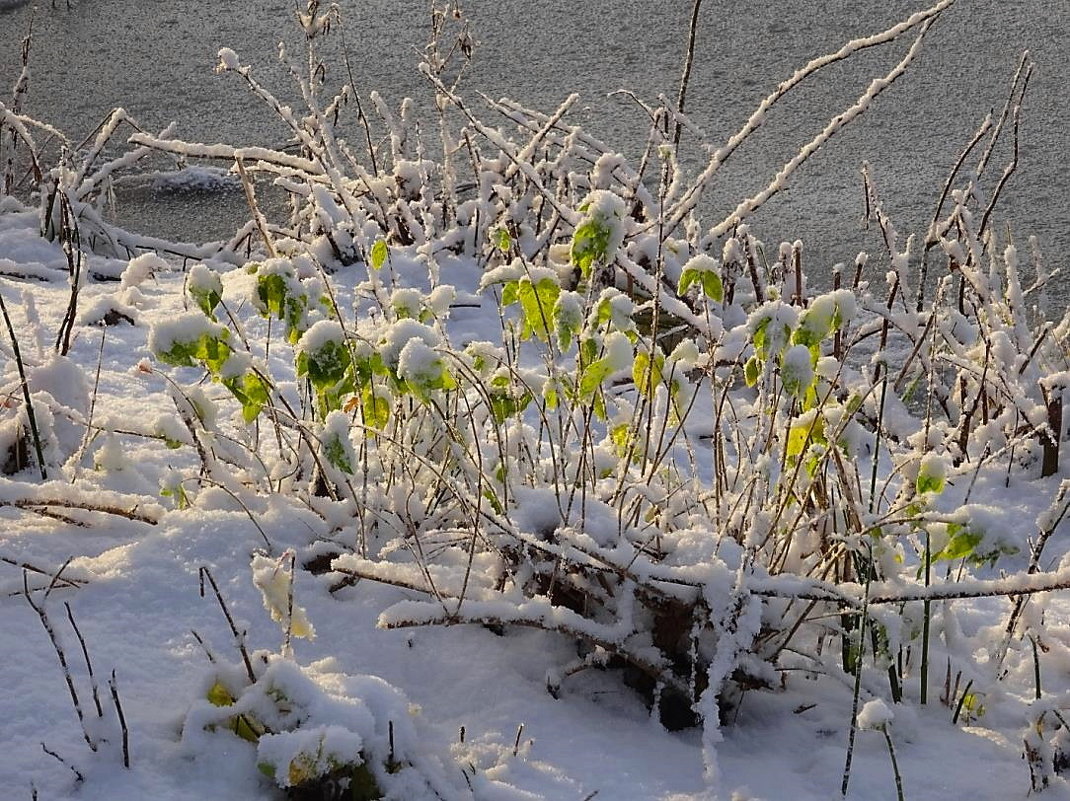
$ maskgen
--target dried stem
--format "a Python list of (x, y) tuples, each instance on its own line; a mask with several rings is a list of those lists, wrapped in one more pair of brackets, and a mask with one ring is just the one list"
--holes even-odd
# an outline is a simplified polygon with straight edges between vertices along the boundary
[(203, 599), (205, 592), (205, 580), (206, 578), (213, 591), (224, 616), (229, 626), (244, 663), (247, 676), (251, 684), (255, 684), (257, 679), (252, 666), (252, 662), (244, 641), (244, 633), (239, 631), (226, 603), (210, 570), (207, 566), (202, 566), (199, 570), (200, 595)]

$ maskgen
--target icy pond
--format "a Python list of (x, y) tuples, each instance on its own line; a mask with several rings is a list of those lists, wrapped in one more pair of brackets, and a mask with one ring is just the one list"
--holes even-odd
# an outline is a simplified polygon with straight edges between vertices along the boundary
[[(1066, 265), (1070, 246), (1070, 102), (1070, 4), (996, 0), (961, 0), (939, 19), (914, 66), (861, 118), (830, 143), (796, 177), (789, 190), (762, 209), (753, 219), (755, 232), (767, 242), (802, 238), (812, 270), (826, 270), (836, 261), (851, 261), (860, 248), (881, 249), (873, 233), (864, 231), (860, 164), (869, 161), (886, 206), (903, 233), (922, 232), (951, 166), (987, 111), (1001, 108), (1022, 50), (1029, 48), (1036, 62), (1021, 129), (1021, 164), (1004, 195), (997, 227), (1020, 242), (1035, 234), (1049, 266)], [(278, 145), (286, 140), (284, 127), (234, 77), (212, 74), (218, 48), (230, 45), (271, 86), (286, 92), (289, 80), (275, 58), (280, 39), (299, 53), (290, 0), (174, 0), (146, 3), (118, 0), (60, 0), (56, 8), (42, 2), (35, 20), (29, 111), (81, 138), (110, 108), (121, 104), (151, 130), (177, 120), (179, 136), (195, 140)], [(676, 96), (691, 2), (500, 0), (464, 3), (478, 45), (462, 90), (512, 97), (529, 106), (551, 111), (573, 90), (583, 97), (572, 118), (624, 153), (637, 156), (646, 131), (646, 117), (634, 102), (612, 92), (624, 88), (653, 103), (660, 92)], [(928, 2), (705, 0), (687, 109), (710, 143), (719, 143), (739, 127), (762, 97), (810, 57), (834, 50), (846, 40), (878, 31)], [(784, 161), (898, 60), (908, 43), (868, 51), (819, 75), (782, 104), (725, 169), (710, 204), (714, 212), (763, 187)], [(346, 40), (361, 93), (376, 89), (395, 106), (406, 95), (428, 104), (430, 92), (414, 66), (430, 29), (427, 0), (342, 0)], [(126, 222), (133, 227), (176, 238), (213, 238), (229, 234), (234, 212), (221, 213), (219, 197), (157, 197), (147, 190), (127, 194)], [(0, 73), (8, 84), (17, 75), (19, 43), (29, 24), (32, 3), (0, 0)], [(996, 175), (1009, 154), (1000, 152)]]

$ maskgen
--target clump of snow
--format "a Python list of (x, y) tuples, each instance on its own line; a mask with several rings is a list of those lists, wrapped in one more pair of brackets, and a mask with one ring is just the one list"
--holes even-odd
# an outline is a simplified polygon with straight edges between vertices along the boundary
[(779, 300), (765, 302), (748, 316), (746, 327), (752, 338), (762, 340), (758, 349), (764, 356), (781, 354), (789, 344), (791, 334), (799, 322), (799, 313), (796, 308)]
[(384, 333), (379, 343), (379, 351), (384, 363), (393, 369), (397, 370), (402, 350), (411, 342), (417, 339), (429, 348), (437, 347), (440, 343), (441, 337), (430, 327), (413, 319), (402, 319), (390, 325)]
[(187, 287), (193, 292), (222, 294), (223, 290), (222, 280), (219, 274), (202, 263), (198, 263), (191, 266), (187, 274)]
[(414, 288), (398, 288), (390, 295), (390, 306), (399, 318), (419, 319), (423, 300), (422, 292)]
[(630, 339), (623, 332), (614, 331), (605, 336), (604, 345), (606, 353), (605, 358), (612, 371), (618, 371), (630, 368), (634, 360), (634, 347)]
[(257, 742), (257, 762), (260, 770), (273, 778), (282, 789), (297, 786), (327, 775), (343, 766), (360, 766), (363, 762), (360, 753), (364, 741), (359, 734), (337, 725), (307, 726), (293, 731), (263, 734)]
[(91, 300), (79, 308), (78, 321), (81, 325), (92, 326), (125, 324), (132, 325), (137, 325), (139, 320), (138, 310), (131, 305), (121, 302), (118, 298), (108, 295), (101, 295)]
[(212, 321), (198, 311), (183, 313), (169, 319), (158, 320), (151, 327), (147, 343), (150, 351), (158, 356), (162, 356), (174, 350), (176, 346), (182, 346), (197, 342), (203, 335), (212, 339), (223, 340), (229, 338), (229, 329), (218, 323)]
[(534, 285), (545, 279), (549, 279), (555, 283), (559, 280), (557, 271), (549, 267), (535, 266), (530, 265), (518, 258), (487, 271), (482, 276), (478, 285), (481, 291), (494, 284), (504, 284), (528, 278)]
[(433, 385), (441, 379), (444, 368), (442, 357), (421, 338), (413, 338), (406, 343), (399, 354), (397, 365), (397, 373), (400, 378), (418, 387)]
[(809, 348), (804, 345), (793, 345), (783, 354), (781, 365), (781, 376), (785, 386), (791, 394), (800, 397), (812, 383), (814, 379), (814, 369), (812, 355)]
[(866, 702), (857, 715), (857, 724), (861, 730), (882, 730), (894, 720), (894, 713), (884, 700), (878, 698)]
[[(596, 230), (605, 233), (605, 247), (601, 254), (604, 263), (612, 263), (624, 239), (626, 208), (623, 199), (613, 192), (602, 189), (595, 189), (589, 193), (578, 207), (584, 216), (576, 226), (578, 231), (591, 224)], [(576, 255), (576, 243), (574, 239), (572, 254), (574, 259)]]
[[(686, 271), (694, 271), (698, 273), (711, 272), (718, 273), (720, 266), (717, 260), (707, 254), (701, 253), (690, 258), (684, 265), (681, 272)], [(728, 250), (728, 246), (726, 242), (726, 251)], [(734, 242), (736, 240), (729, 240)]]
[(159, 272), (169, 270), (169, 265), (162, 258), (154, 253), (146, 253), (131, 259), (122, 273), (120, 279), (121, 290), (139, 286), (146, 280), (152, 277)]
[[(183, 740), (187, 753), (199, 761), (206, 760), (215, 749), (237, 747), (243, 739), (252, 742), (257, 768), (280, 788), (312, 793), (323, 782), (372, 781), (385, 799), (416, 801), (471, 798), (461, 790), (463, 778), (455, 767), (450, 777), (445, 769), (453, 760), (439, 756), (415, 724), (413, 707), (399, 690), (375, 676), (341, 674), (330, 659), (304, 667), (287, 658), (257, 654), (258, 672), (253, 683), (234, 667), (220, 663), (202, 681), (202, 697), (193, 703), (183, 725)], [(365, 768), (363, 779), (354, 770)]]
[(600, 317), (604, 317), (611, 327), (621, 331), (630, 331), (635, 329), (636, 325), (633, 316), (635, 309), (635, 305), (631, 297), (614, 287), (607, 287), (600, 294), (595, 306)]
[(440, 285), (433, 290), (426, 298), (426, 303), (427, 307), (436, 318), (443, 319), (448, 316), (451, 306), (456, 300), (457, 296), (457, 292), (455, 287), (451, 285)]
[(319, 320), (303, 333), (296, 346), (297, 353), (313, 354), (322, 350), (330, 344), (343, 345), (345, 341), (345, 332), (340, 323), (335, 320)]
[(737, 264), (743, 262), (743, 253), (738, 238), (732, 237), (725, 241), (722, 256), (722, 260), (726, 265), (731, 264)]
[(218, 71), (231, 70), (238, 70), (240, 66), (238, 57), (234, 50), (228, 47), (223, 47), (218, 52), (219, 62)]

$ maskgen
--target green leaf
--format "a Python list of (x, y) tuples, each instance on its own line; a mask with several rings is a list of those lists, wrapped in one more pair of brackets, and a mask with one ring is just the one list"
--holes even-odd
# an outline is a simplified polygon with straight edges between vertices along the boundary
[(597, 360), (600, 346), (599, 340), (593, 337), (589, 337), (582, 340), (579, 349), (579, 363), (582, 365), (587, 365), (592, 363)]
[(256, 289), (263, 316), (276, 318), (286, 323), (286, 339), (292, 344), (296, 344), (305, 329), (305, 313), (309, 305), (309, 300), (302, 285), (292, 275), (288, 276), (275, 272), (258, 275)]
[(572, 263), (580, 269), (581, 275), (585, 278), (589, 277), (594, 263), (606, 260), (611, 230), (604, 220), (593, 218), (588, 220), (577, 227), (573, 235), (570, 250), (570, 256)]
[(762, 366), (762, 362), (757, 356), (753, 356), (747, 360), (744, 366), (744, 376), (745, 382), (748, 387), (753, 387), (756, 385), (761, 373)]
[(575, 302), (576, 298), (574, 293), (561, 292), (558, 296), (552, 311), (552, 318), (559, 347), (563, 353), (571, 347), (572, 342), (579, 334), (583, 326), (583, 314), (582, 305)]
[(949, 538), (948, 543), (931, 558), (935, 561), (941, 561), (956, 560), (973, 555), (975, 549), (984, 539), (983, 534), (969, 530), (964, 525), (957, 523), (949, 523), (947, 527)]
[(824, 432), (824, 420), (822, 416), (814, 414), (799, 419), (789, 430), (788, 441), (786, 447), (786, 455), (790, 458), (798, 458), (810, 444), (825, 444), (826, 440)]
[(244, 422), (251, 423), (259, 414), (270, 398), (269, 386), (260, 375), (253, 371), (249, 371), (238, 377), (223, 379), (222, 383), (234, 396), (242, 406), (242, 414)]
[(781, 355), (789, 341), (791, 330), (789, 326), (785, 324), (781, 325), (779, 331), (775, 330), (771, 331), (772, 318), (766, 317), (759, 322), (755, 328), (753, 335), (753, 343), (758, 357), (763, 361), (767, 361), (772, 357)]
[(265, 730), (262, 724), (247, 715), (236, 715), (232, 720), (231, 726), (235, 734), (244, 740), (253, 743), (257, 743)]
[(285, 277), (276, 273), (257, 276), (257, 294), (260, 301), (267, 314), (282, 320), (286, 315), (287, 298), (289, 294)]
[(208, 691), (205, 698), (211, 703), (217, 707), (230, 706), (235, 703), (235, 699), (228, 690), (221, 682), (216, 681)]
[(939, 494), (944, 489), (946, 481), (946, 465), (944, 459), (937, 455), (931, 453), (926, 455), (921, 459), (918, 475), (915, 483), (917, 492), (921, 494), (928, 492)]
[(763, 361), (768, 360), (769, 356), (767, 341), (767, 329), (770, 323), (770, 318), (765, 318), (760, 321), (756, 327), (752, 336), (753, 342), (758, 358)]
[(625, 423), (613, 427), (610, 432), (610, 437), (617, 455), (622, 459), (626, 458), (632, 451), (632, 445), (635, 439), (635, 432), (633, 427), (629, 423)]
[(780, 358), (780, 373), (784, 389), (791, 396), (801, 401), (805, 399), (810, 389), (815, 384), (815, 375), (811, 361), (812, 355), (807, 347), (800, 345), (794, 345)]
[(825, 306), (809, 308), (802, 313), (798, 327), (792, 337), (793, 344), (804, 345), (812, 349), (817, 349), (822, 341), (833, 331), (834, 325), (833, 314)]
[(388, 259), (389, 254), (389, 250), (385, 240), (381, 238), (376, 240), (371, 251), (371, 265), (373, 269), (377, 271), (381, 269)]
[(178, 340), (172, 341), (170, 349), (155, 354), (161, 361), (174, 366), (195, 366), (199, 363), (212, 373), (217, 374), (232, 352), (226, 341), (227, 332), (224, 328), (217, 337), (208, 332), (202, 333), (197, 339), (184, 341)]
[(191, 285), (189, 287), (189, 293), (203, 313), (210, 318), (214, 320), (214, 309), (218, 306), (222, 299), (221, 294), (215, 287), (207, 288)]
[(532, 399), (531, 393), (527, 391), (517, 393), (511, 388), (494, 388), (490, 393), (490, 402), (492, 412), (495, 422), (500, 424), (521, 414), (527, 407)]
[(518, 293), (523, 316), (523, 323), (521, 333), (521, 340), (529, 339), (533, 335), (543, 342), (549, 342), (550, 324), (553, 317), (553, 309), (561, 291), (560, 286), (550, 277), (540, 279), (534, 286), (526, 276), (519, 281)]
[(507, 253), (511, 250), (512, 244), (512, 238), (506, 227), (501, 226), (494, 229), (491, 235), (494, 246), (502, 252)]
[(705, 295), (716, 302), (722, 302), (724, 297), (723, 286), (721, 279), (715, 272), (707, 271), (702, 276), (702, 284)]
[(581, 398), (588, 399), (592, 398), (601, 387), (603, 383), (612, 372), (612, 367), (609, 359), (605, 358), (596, 361), (589, 365), (583, 372), (580, 379), (579, 389)]
[(916, 489), (919, 494), (928, 492), (941, 493), (945, 485), (945, 480), (943, 476), (931, 475), (921, 472), (918, 476), (916, 482)]
[(372, 386), (367, 386), (360, 395), (360, 405), (362, 417), (365, 425), (374, 431), (383, 431), (390, 420), (390, 404), (389, 399), (376, 393)]
[(315, 351), (300, 351), (297, 358), (297, 372), (299, 376), (307, 377), (318, 391), (332, 387), (344, 381), (352, 363), (349, 349), (341, 342), (332, 339), (326, 341)]
[(559, 392), (557, 384), (548, 381), (544, 386), (543, 391), (543, 398), (546, 404), (547, 409), (551, 411), (556, 410), (559, 404)]
[(677, 291), (680, 296), (685, 295), (689, 288), (700, 279), (700, 275), (699, 271), (691, 268), (687, 268), (682, 271), (680, 278), (678, 282)]
[(677, 293), (682, 296), (686, 293), (691, 286), (698, 284), (702, 287), (703, 293), (711, 299), (717, 302), (723, 301), (724, 294), (723, 289), (723, 284), (720, 277), (715, 271), (698, 269), (693, 267), (687, 267), (682, 271), (677, 288)]
[(354, 470), (350, 460), (348, 450), (343, 442), (337, 437), (332, 437), (324, 443), (323, 453), (327, 461), (343, 472), (349, 475), (354, 475)]
[(367, 356), (357, 355), (352, 364), (351, 375), (355, 389), (363, 389), (370, 386), (374, 376), (391, 376), (391, 371), (385, 364), (380, 353), (376, 351)]
[(180, 480), (172, 485), (161, 489), (160, 494), (163, 497), (174, 497), (175, 505), (178, 510), (184, 510), (191, 507), (188, 495)]
[(637, 389), (641, 395), (652, 398), (658, 386), (664, 382), (663, 370), (664, 370), (665, 357), (660, 351), (656, 352), (652, 364), (650, 354), (646, 351), (641, 350), (636, 354), (633, 364), (632, 377)]
[(503, 286), (502, 293), (501, 306), (506, 307), (515, 303), (519, 300), (519, 281), (512, 281), (507, 283)]

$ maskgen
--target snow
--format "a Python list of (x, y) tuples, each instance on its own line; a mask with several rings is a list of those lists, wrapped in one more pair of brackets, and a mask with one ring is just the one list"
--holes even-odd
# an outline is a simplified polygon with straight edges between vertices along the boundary
[(810, 349), (804, 345), (794, 345), (785, 352), (781, 364), (781, 373), (785, 386), (796, 394), (801, 394), (812, 383), (814, 376), (814, 369)]
[[(413, 343), (420, 342), (429, 350), (440, 344), (440, 337), (434, 329), (413, 319), (401, 319), (394, 323), (384, 332), (380, 341), (378, 350), (385, 364), (397, 370), (403, 349)], [(421, 351), (425, 356), (427, 351)], [(420, 363), (425, 361), (422, 357)]]
[[(545, 691), (546, 679), (571, 660), (566, 638), (517, 626), (500, 636), (480, 627), (393, 628), (399, 624), (445, 618), (452, 607), (364, 581), (333, 594), (299, 565), (292, 575), (285, 553), (250, 556), (263, 542), (243, 509), (206, 502), (170, 510), (136, 490), (137, 476), (167, 486), (174, 466), (188, 466), (188, 451), (136, 445), (122, 434), (105, 434), (96, 444), (80, 483), (0, 479), (2, 504), (63, 502), (132, 512), (130, 520), (104, 511), (82, 516), (90, 527), (25, 515), (8, 516), (0, 554), (53, 570), (74, 554), (63, 576), (78, 588), (60, 582), (45, 605), (65, 647), (82, 701), (91, 703), (87, 676), (61, 603), (70, 603), (101, 682), (114, 669), (130, 735), (131, 768), (123, 768), (117, 720), (103, 693), (104, 718), (89, 721), (103, 741), (94, 755), (83, 742), (59, 666), (41, 624), (18, 594), (6, 597), (4, 637), (16, 659), (4, 660), (0, 680), (14, 691), (0, 699), (9, 745), (0, 778), (17, 795), (27, 796), (32, 782), (43, 798), (107, 799), (217, 797), (258, 800), (302, 770), (318, 771), (361, 753), (388, 753), (387, 723), (393, 723), (395, 757), (419, 767), (384, 776), (396, 797), (416, 800), (430, 780), (443, 798), (548, 800), (600, 796), (622, 799), (825, 799), (837, 793), (848, 724), (847, 687), (813, 677), (779, 692), (750, 694), (734, 719), (723, 721), (715, 744), (719, 794), (712, 797), (703, 779), (703, 746), (696, 732), (667, 733), (609, 670), (590, 669), (558, 682), (558, 701)], [(941, 799), (960, 792), (983, 798), (1025, 798), (1027, 785), (1012, 702), (992, 702), (990, 713), (965, 729), (952, 727), (945, 706), (921, 707), (912, 726), (910, 707), (894, 707), (896, 747), (910, 799)], [(182, 274), (158, 269), (149, 331), (140, 321), (123, 340), (108, 338), (96, 407), (111, 421), (149, 419), (148, 428), (174, 440), (189, 440), (165, 393), (125, 392), (131, 369), (149, 351), (214, 329), (200, 313), (182, 313)], [(491, 587), (450, 585), (447, 573), (346, 555), (334, 567), (376, 573), (383, 579), (424, 587), (428, 575), (445, 598), (467, 592), (466, 617), (582, 630), (603, 642), (617, 642), (629, 629), (594, 623), (564, 608), (533, 600), (517, 606), (496, 601)], [(300, 550), (325, 531), (324, 519), (292, 504), (248, 496), (245, 501), (276, 547)], [(87, 412), (85, 379), (74, 366), (92, 371), (100, 337), (80, 336), (70, 358), (34, 373), (62, 406)], [(1036, 518), (1046, 508), (1041, 485), (1032, 506), (1019, 481), (985, 486), (987, 505), (954, 511), (949, 519), (989, 527), (1007, 526), (999, 504)], [(403, 373), (417, 360), (438, 358), (439, 333), (415, 320), (401, 320), (383, 331), (378, 348)], [(894, 798), (883, 743), (862, 737), (856, 744), (852, 797)], [(250, 687), (222, 613), (210, 591), (200, 598), (198, 568), (208, 564), (249, 649), (276, 648)], [(240, 708), (283, 723), (275, 703), (281, 693), (308, 718), (302, 725), (246, 743), (225, 725)], [(531, 491), (519, 500), (514, 522), (527, 531), (552, 531), (563, 526), (553, 493)], [(674, 557), (684, 564), (712, 558), (717, 545), (703, 529), (677, 536)], [(67, 298), (61, 285), (32, 288), (44, 326), (55, 320)], [(859, 726), (886, 724), (894, 710), (864, 687)], [(964, 586), (935, 582), (931, 589), (873, 585), (873, 599), (898, 593), (936, 598)], [(323, 320), (307, 332), (300, 348), (343, 337), (339, 324)], [(213, 706), (204, 697), (216, 680), (233, 687), (236, 706)], [(634, 348), (620, 332), (607, 343), (615, 366), (625, 365)], [(1020, 591), (1067, 580), (1064, 571), (1021, 579), (1009, 588)], [(507, 357), (500, 347), (478, 339), (468, 347), (496, 366)], [(278, 653), (291, 607), (293, 661)], [(216, 393), (206, 386), (190, 393), (203, 410), (213, 409)], [(699, 357), (694, 342), (684, 342), (672, 357), (688, 365)], [(347, 431), (347, 417), (335, 412), (325, 424), (324, 435)], [(12, 593), (21, 590), (20, 572), (8, 565), (2, 580)], [(778, 304), (767, 317), (792, 325), (798, 315)], [(750, 580), (751, 589), (788, 591), (787, 583)], [(79, 771), (84, 780), (39, 749), (41, 741)], [(1062, 597), (1052, 596), (1048, 617), (1069, 611)], [(21, 248), (36, 250), (34, 228), (25, 226)], [(208, 660), (189, 630), (204, 639), (216, 661)], [(803, 351), (788, 350), (785, 364), (803, 363)], [(86, 292), (106, 300), (110, 290), (90, 284)], [(48, 579), (31, 574), (30, 587), (47, 586)], [(935, 455), (925, 469), (950, 468)], [(189, 280), (214, 284), (198, 269)], [(271, 765), (274, 782), (256, 765)]]
[(154, 191), (162, 193), (190, 194), (195, 193), (231, 192), (240, 190), (240, 179), (231, 172), (223, 169), (203, 166), (189, 166), (182, 169), (154, 174), (152, 178), (152, 187)]
[(191, 266), (188, 272), (187, 277), (188, 286), (190, 290), (205, 293), (215, 292), (221, 295), (223, 287), (222, 282), (218, 274), (210, 269), (204, 264), (199, 263)]
[(894, 713), (884, 700), (878, 698), (866, 702), (858, 714), (857, 723), (860, 729), (867, 730), (883, 729), (894, 720)]
[[(222, 726), (237, 710), (213, 706), (203, 697), (217, 678), (230, 675), (236, 694), (245, 685), (233, 638), (213, 597), (198, 594), (198, 567), (209, 564), (249, 648), (279, 648), (289, 602), (289, 569), (280, 555), (249, 557), (263, 543), (245, 512), (203, 504), (171, 510), (139, 493), (122, 492), (132, 472), (160, 482), (172, 465), (188, 464), (183, 451), (137, 446), (116, 433), (97, 445), (83, 484), (0, 481), (3, 503), (52, 500), (136, 511), (138, 520), (95, 512), (88, 528), (29, 515), (8, 516), (0, 554), (55, 570), (71, 554), (77, 557), (63, 575), (79, 587), (58, 586), (45, 604), (65, 646), (81, 699), (91, 704), (87, 675), (61, 603), (67, 601), (86, 639), (99, 682), (114, 670), (130, 734), (131, 768), (123, 768), (117, 720), (104, 692), (104, 716), (91, 729), (107, 740), (92, 754), (82, 739), (55, 655), (37, 619), (19, 595), (7, 596), (3, 637), (18, 658), (4, 660), (0, 680), (19, 689), (0, 698), (9, 746), (0, 777), (16, 796), (27, 796), (32, 782), (44, 799), (265, 798), (275, 783), (256, 767), (269, 763), (280, 778), (302, 753), (317, 770), (367, 747), (389, 750), (385, 723), (393, 723), (396, 758), (412, 760), (446, 798), (511, 799), (607, 798), (697, 801), (711, 797), (704, 783), (702, 747), (696, 732), (667, 733), (610, 671), (592, 669), (562, 681), (557, 701), (545, 689), (546, 677), (571, 659), (566, 637), (512, 627), (502, 637), (480, 627), (376, 628), (444, 616), (447, 609), (365, 581), (331, 595), (323, 582), (298, 567), (294, 584), (293, 662), (274, 654), (261, 678), (309, 711), (307, 724), (248, 743)], [(825, 800), (837, 793), (848, 722), (847, 690), (834, 682), (805, 680), (780, 693), (751, 693), (735, 719), (722, 722), (716, 754), (721, 798)], [(994, 709), (967, 729), (952, 727), (944, 706), (923, 708), (909, 738), (896, 708), (896, 747), (910, 799), (942, 799), (961, 792), (981, 798), (1024, 798), (1028, 787), (1012, 704)], [(144, 419), (168, 437), (187, 438), (164, 393), (122, 392), (129, 371), (148, 351), (146, 328), (134, 326), (128, 339), (108, 341), (98, 406), (111, 420)], [(531, 601), (519, 607), (481, 600), (474, 585), (466, 616), (576, 627), (610, 643), (627, 630), (598, 626), (567, 610)], [(246, 498), (273, 544), (300, 549), (325, 526), (323, 519), (291, 504)], [(155, 346), (205, 330), (181, 317), (181, 274), (160, 272), (152, 315)], [(883, 743), (862, 737), (857, 744), (852, 797), (894, 798)], [(540, 531), (561, 525), (555, 498), (545, 492), (520, 499), (516, 525)], [(384, 334), (384, 348), (401, 362), (406, 345), (440, 341), (432, 328), (405, 320)], [(34, 288), (43, 323), (55, 319), (67, 297), (61, 286)], [(716, 544), (697, 529), (675, 545), (679, 559), (697, 559)], [(1022, 482), (1007, 490), (988, 486), (989, 504), (1028, 508)], [(277, 714), (266, 682), (239, 701), (267, 718)], [(70, 359), (92, 370), (100, 338), (80, 337)], [(421, 779), (410, 770), (396, 774), (396, 798), (419, 799)], [(2, 579), (11, 593), (21, 590), (20, 572), (8, 565)], [(882, 703), (869, 697), (859, 724), (876, 719)], [(78, 770), (84, 780), (39, 749), (42, 741)], [(500, 347), (472, 344), (496, 363), (504, 357)], [(189, 630), (204, 638), (218, 662), (209, 662)], [(1031, 577), (1033, 586), (1065, 579), (1059, 574)], [(443, 595), (463, 592), (431, 574)], [(1047, 615), (1067, 612), (1065, 602), (1056, 596)], [(80, 389), (63, 402), (85, 410)], [(315, 641), (295, 638), (314, 626)], [(945, 585), (937, 583), (927, 594), (937, 599)], [(334, 431), (345, 419), (337, 415), (326, 426)], [(874, 586), (872, 596), (897, 590)], [(693, 345), (679, 356), (694, 358)], [(520, 747), (512, 748), (521, 723)]]
[[(409, 152), (392, 117), (393, 170), (347, 183), (324, 153), (340, 143), (327, 125), (301, 143), (302, 157), (268, 149), (191, 144), (138, 132), (131, 142), (187, 157), (262, 159), (306, 200), (316, 236), (278, 229), (263, 235), (274, 256), (235, 270), (149, 253), (121, 259), (88, 253), (69, 354), (52, 346), (71, 301), (63, 247), (40, 236), (35, 212), (0, 199), (0, 290), (14, 311), (30, 400), (5, 335), (0, 428), (0, 584), (4, 744), (0, 786), (13, 798), (100, 800), (311, 797), (309, 782), (371, 782), (393, 801), (769, 801), (837, 798), (852, 725), (888, 735), (911, 800), (1027, 798), (1034, 751), (1051, 770), (1040, 798), (1070, 798), (1070, 783), (1056, 772), (1070, 698), (1068, 456), (1045, 478), (1030, 454), (1048, 418), (1040, 392), (1065, 394), (1070, 370), (1021, 372), (1032, 339), (992, 315), (946, 314), (932, 327), (946, 349), (937, 368), (958, 379), (932, 420), (890, 388), (886, 404), (864, 363), (897, 367), (926, 321), (846, 288), (789, 304), (794, 277), (754, 310), (753, 299), (692, 307), (637, 262), (661, 255), (667, 276), (721, 269), (711, 240), (739, 227), (723, 244), (723, 265), (743, 264), (760, 244), (740, 222), (786, 185), (794, 171), (907, 67), (918, 45), (699, 244), (696, 189), (670, 195), (667, 222), (685, 222), (688, 239), (658, 240), (630, 210), (647, 192), (619, 153), (584, 153), (587, 172), (553, 188), (531, 160), (582, 143), (580, 133), (548, 124), (520, 147), (472, 116), (464, 136), (480, 136), (486, 193), (466, 220), (517, 225), (509, 258), (461, 230), (434, 231), (448, 211), (434, 184), (439, 165)], [(526, 229), (524, 181), (565, 239), (586, 226), (612, 281), (560, 290), (552, 314), (561, 342), (520, 341), (492, 299), (510, 282), (572, 279), (570, 246)], [(850, 798), (894, 799), (885, 738), (863, 735), (854, 742)], [(311, 306), (312, 325), (288, 341), (268, 321), (255, 282), (271, 275)], [(830, 62), (893, 37), (886, 31), (811, 63), (770, 96), (723, 149), (710, 152), (710, 176), (789, 87)], [(344, 344), (346, 377), (315, 399), (294, 361)], [(986, 293), (999, 285), (972, 266), (974, 217), (960, 207), (963, 240), (941, 242)], [(331, 251), (355, 243), (357, 252), (390, 236), (390, 269), (377, 276)], [(662, 349), (637, 318), (655, 307), (677, 319), (686, 338)], [(998, 416), (952, 426), (981, 386), (1007, 405)], [(664, 358), (663, 383), (647, 396), (631, 376), (637, 354)], [(242, 391), (269, 395), (264, 413), (244, 423), (230, 383), (262, 376)], [(49, 476), (39, 475), (28, 438), (33, 409)], [(753, 353), (764, 361), (761, 382), (740, 382), (738, 369)], [(186, 296), (224, 296), (227, 310), (211, 318)], [(882, 315), (892, 315), (893, 344), (872, 354)], [(923, 705), (920, 636), (926, 613), (930, 664)], [(326, 35), (331, 15), (303, 20), (309, 37)], [(215, 341), (225, 360), (206, 369), (198, 352)], [(926, 25), (949, 0), (888, 31)], [(218, 68), (253, 74), (225, 47)], [(857, 686), (845, 645), (863, 654)], [(789, 449), (799, 430), (809, 431), (806, 451)], [(785, 269), (801, 242), (780, 249)], [(924, 375), (930, 348), (914, 348)], [(1018, 253), (1003, 249), (1010, 279)]]
[(220, 68), (228, 70), (238, 70), (240, 65), (238, 57), (234, 50), (225, 46), (219, 50), (218, 55), (220, 62)]
[(397, 374), (403, 380), (408, 381), (417, 386), (429, 385), (442, 375), (444, 367), (441, 356), (421, 339), (414, 338), (404, 345), (398, 357), (397, 364)]
[(343, 345), (345, 341), (345, 332), (340, 323), (334, 320), (320, 320), (311, 326), (301, 337), (296, 346), (298, 353), (315, 354), (331, 344)]
[(287, 551), (280, 559), (274, 559), (258, 554), (253, 557), (251, 568), (253, 582), (261, 592), (264, 605), (275, 622), (280, 623), (289, 636), (311, 639), (315, 639), (315, 632), (304, 610), (293, 603), (292, 576), (292, 568), (295, 555), (292, 551)]
[(120, 286), (124, 289), (140, 286), (146, 280), (154, 275), (157, 271), (169, 269), (167, 263), (155, 253), (147, 253), (130, 260), (127, 266), (123, 271), (120, 280)]

